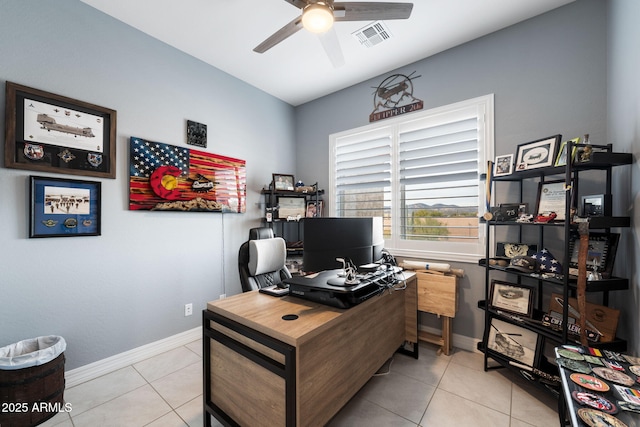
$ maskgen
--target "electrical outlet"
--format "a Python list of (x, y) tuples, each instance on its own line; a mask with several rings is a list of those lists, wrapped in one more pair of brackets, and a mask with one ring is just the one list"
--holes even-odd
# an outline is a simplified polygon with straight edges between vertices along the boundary
[(189, 303), (190, 304), (185, 304), (184, 309), (184, 316), (191, 316), (193, 313), (193, 304)]
[(224, 299), (226, 298), (226, 294), (221, 294), (219, 297), (219, 299)]

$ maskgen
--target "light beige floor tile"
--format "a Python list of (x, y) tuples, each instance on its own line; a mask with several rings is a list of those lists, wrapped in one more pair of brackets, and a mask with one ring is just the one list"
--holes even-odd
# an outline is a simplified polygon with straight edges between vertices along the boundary
[[(187, 423), (189, 427), (201, 427), (203, 424), (203, 396), (199, 395), (194, 399), (175, 409), (175, 412)], [(212, 423), (213, 426), (216, 426), (216, 423)]]
[(405, 427), (416, 427), (416, 424), (397, 415), (369, 401), (355, 397), (326, 425), (329, 427), (370, 427), (374, 426)]
[(456, 350), (452, 357), (451, 364), (464, 366), (473, 369), (477, 370), (484, 371), (484, 354), (477, 352), (472, 352), (461, 350)]
[(432, 396), (435, 391), (435, 387), (425, 383), (403, 375), (398, 373), (394, 373), (392, 367), (392, 372), (388, 375), (373, 377), (358, 393), (358, 397), (367, 400), (409, 420), (418, 423), (422, 417)]
[(393, 372), (399, 373), (430, 385), (437, 386), (445, 372), (451, 360), (449, 356), (438, 356), (433, 353), (421, 352), (418, 360), (410, 356), (396, 354), (391, 368)]
[(420, 424), (424, 426), (455, 427), (466, 426), (483, 427), (509, 427), (510, 419), (508, 415), (442, 390), (438, 389), (435, 393)]
[(152, 382), (166, 375), (181, 369), (194, 363), (201, 361), (201, 357), (183, 346), (174, 349), (135, 364), (134, 367), (148, 382)]
[(533, 425), (523, 421), (517, 419), (512, 417), (510, 427), (533, 427)]
[(62, 427), (73, 427), (70, 416), (68, 412), (60, 412), (54, 416), (38, 426), (45, 427), (51, 427), (55, 426)]
[(146, 384), (144, 378), (130, 366), (87, 382), (80, 384), (65, 391), (64, 397), (66, 402), (72, 405), (71, 417), (72, 417), (113, 399)]
[(192, 351), (200, 357), (202, 357), (203, 349), (202, 339), (200, 339), (186, 345), (184, 346), (187, 348)]
[(514, 383), (512, 389), (512, 403), (511, 416), (516, 419), (525, 421), (535, 426), (544, 427), (556, 424), (559, 424), (559, 417), (557, 411), (557, 401), (549, 395), (542, 391), (530, 386), (525, 389)]
[(510, 414), (511, 390), (511, 382), (495, 371), (490, 371), (486, 372), (473, 369), (460, 365), (453, 365), (455, 368), (448, 368), (439, 384), (439, 389), (446, 391), (487, 407), (492, 408), (505, 414)]
[(203, 393), (202, 378), (202, 362), (197, 362), (163, 377), (151, 383), (154, 388), (172, 408), (176, 408), (188, 402)]
[(172, 411), (158, 419), (145, 426), (146, 427), (186, 427), (187, 425), (176, 413)]
[(153, 389), (150, 385), (146, 385), (81, 414), (77, 416), (72, 415), (72, 419), (75, 427), (93, 427), (97, 426), (104, 427), (128, 427), (143, 426), (160, 418), (168, 413), (172, 410), (163, 399)]

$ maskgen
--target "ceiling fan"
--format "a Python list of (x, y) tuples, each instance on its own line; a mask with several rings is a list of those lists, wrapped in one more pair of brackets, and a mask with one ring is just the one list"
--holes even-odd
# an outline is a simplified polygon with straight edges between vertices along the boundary
[(258, 53), (263, 53), (297, 32), (303, 28), (320, 35), (321, 43), (335, 66), (343, 65), (344, 61), (335, 31), (331, 31), (334, 22), (347, 21), (367, 21), (401, 19), (409, 19), (414, 3), (374, 2), (335, 2), (331, 0), (284, 0), (290, 4), (302, 10), (301, 14), (265, 40), (252, 50)]

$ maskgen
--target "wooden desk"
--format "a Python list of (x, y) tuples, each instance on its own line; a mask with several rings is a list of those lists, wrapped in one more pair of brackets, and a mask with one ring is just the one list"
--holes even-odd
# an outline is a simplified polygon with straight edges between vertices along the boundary
[[(357, 392), (385, 362), (407, 341), (414, 344), (417, 352), (417, 305), (415, 273), (406, 273), (407, 289), (385, 292), (349, 309), (338, 309), (290, 296), (279, 298), (253, 291), (209, 303), (203, 312), (204, 392), (205, 425), (211, 426), (211, 414), (225, 424), (248, 426), (321, 426), (326, 424)], [(294, 320), (282, 320), (287, 315), (299, 316)]]

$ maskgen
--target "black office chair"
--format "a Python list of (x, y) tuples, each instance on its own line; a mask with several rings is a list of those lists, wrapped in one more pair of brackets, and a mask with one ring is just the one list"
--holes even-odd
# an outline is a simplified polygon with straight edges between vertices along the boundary
[(284, 239), (278, 237), (274, 237), (273, 229), (266, 227), (260, 228), (251, 228), (249, 234), (249, 240), (240, 246), (238, 258), (238, 265), (241, 283), (243, 292), (254, 290), (273, 285), (277, 285), (281, 284), (283, 279), (291, 278), (291, 274), (286, 267), (285, 263), (286, 259), (286, 245)]

